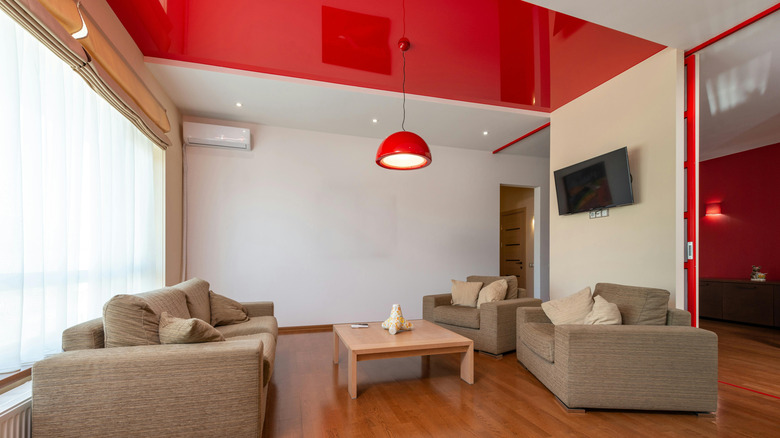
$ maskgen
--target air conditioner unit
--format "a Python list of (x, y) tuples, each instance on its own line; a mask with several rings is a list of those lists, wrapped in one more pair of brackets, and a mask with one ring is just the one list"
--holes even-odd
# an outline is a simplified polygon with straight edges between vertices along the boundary
[(251, 150), (251, 137), (249, 129), (209, 124), (189, 122), (183, 122), (183, 133), (184, 143), (189, 146), (194, 146), (213, 147), (230, 149), (247, 150)]

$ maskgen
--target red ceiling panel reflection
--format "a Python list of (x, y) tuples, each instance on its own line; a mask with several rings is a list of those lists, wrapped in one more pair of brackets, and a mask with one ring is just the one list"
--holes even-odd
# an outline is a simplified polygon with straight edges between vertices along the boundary
[(479, 103), (544, 111), (556, 109), (661, 50), (664, 46), (517, 0), (430, 0), (406, 3), (404, 12), (401, 0), (385, 2), (368, 2), (364, 0), (234, 0), (227, 2), (196, 0), (107, 0), (146, 56), (157, 57), (397, 92), (401, 92), (401, 56), (396, 43), (405, 30), (413, 46), (407, 53), (407, 93)]

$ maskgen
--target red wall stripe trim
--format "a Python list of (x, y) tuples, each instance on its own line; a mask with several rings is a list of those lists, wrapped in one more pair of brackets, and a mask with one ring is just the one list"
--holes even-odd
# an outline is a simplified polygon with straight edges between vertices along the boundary
[(778, 3), (764, 11), (737, 25), (708, 40), (701, 44), (685, 52), (684, 56), (687, 57), (692, 55), (706, 47), (726, 37), (775, 12), (780, 9), (780, 3)]
[(545, 124), (516, 139), (497, 149), (491, 153), (495, 154), (512, 145), (538, 132), (550, 126), (549, 122)]
[(752, 389), (733, 384), (731, 383), (725, 382), (718, 380), (719, 383), (727, 385), (752, 392), (770, 397), (778, 399), (780, 399), (778, 396), (766, 393)]

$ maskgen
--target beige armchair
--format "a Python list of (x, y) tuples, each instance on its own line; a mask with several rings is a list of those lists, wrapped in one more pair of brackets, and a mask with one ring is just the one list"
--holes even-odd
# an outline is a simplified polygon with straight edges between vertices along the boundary
[(521, 307), (537, 307), (541, 306), (541, 300), (527, 297), (527, 290), (518, 287), (517, 279), (513, 276), (469, 276), (466, 281), (473, 282), (482, 282), (485, 286), (502, 278), (506, 280), (508, 285), (506, 299), (482, 304), (481, 309), (451, 305), (452, 299), (451, 293), (423, 296), (423, 319), (433, 322), (438, 325), (469, 338), (474, 341), (474, 349), (495, 355), (499, 355), (515, 349), (516, 345), (516, 308)]
[[(594, 293), (617, 305), (624, 325), (553, 325), (541, 308), (517, 308), (517, 359), (569, 409), (582, 409), (586, 408), (686, 411), (710, 413), (717, 410), (717, 337), (714, 333), (690, 326), (690, 314), (684, 310), (667, 308), (669, 291), (601, 283), (596, 285)], [(651, 302), (661, 303), (661, 309), (650, 310)], [(651, 319), (660, 320), (659, 325), (647, 325)]]

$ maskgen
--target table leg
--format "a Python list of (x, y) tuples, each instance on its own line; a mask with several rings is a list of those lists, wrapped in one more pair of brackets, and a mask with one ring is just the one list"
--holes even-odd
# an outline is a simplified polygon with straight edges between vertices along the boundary
[(349, 356), (348, 371), (348, 391), (352, 399), (355, 399), (357, 396), (357, 381), (356, 377), (357, 371), (357, 355), (350, 349), (348, 352)]
[(339, 361), (339, 337), (335, 330), (334, 331), (334, 344), (333, 359), (333, 363), (338, 365)]
[(465, 353), (461, 353), (461, 379), (465, 381), (470, 384), (474, 384), (474, 355), (473, 342), (469, 347)]

